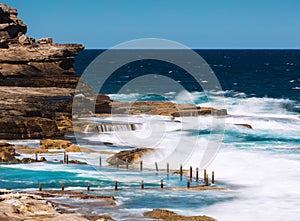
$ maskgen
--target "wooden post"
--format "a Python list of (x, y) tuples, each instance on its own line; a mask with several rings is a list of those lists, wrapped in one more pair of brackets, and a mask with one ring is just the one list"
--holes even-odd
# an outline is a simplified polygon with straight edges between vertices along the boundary
[(161, 180), (160, 183), (161, 188), (163, 188), (164, 184), (163, 186), (163, 180)]
[(167, 163), (167, 176), (169, 176), (169, 163)]
[(35, 153), (35, 158), (37, 162), (38, 160), (38, 153)]
[(192, 166), (190, 166), (190, 178), (192, 181), (193, 175)]
[(41, 183), (39, 183), (39, 191), (42, 191), (43, 184)]
[(180, 180), (182, 181), (183, 172), (182, 165), (180, 165)]
[(158, 175), (158, 165), (156, 161), (155, 163), (156, 175)]
[(140, 171), (144, 170), (143, 169), (143, 161), (140, 161)]
[(156, 161), (155, 164), (156, 172), (158, 172), (158, 165)]
[(114, 182), (115, 190), (118, 190), (118, 182), (116, 181)]
[(64, 152), (64, 157), (63, 162), (65, 165), (66, 161), (66, 152)]
[(208, 174), (206, 174), (205, 185), (206, 186), (210, 185), (209, 184), (209, 179)]
[(67, 153), (66, 156), (66, 164), (69, 164), (69, 157)]
[(141, 189), (144, 189), (144, 180), (142, 180), (141, 183)]
[(203, 180), (205, 183), (206, 177), (206, 169), (204, 169), (204, 176)]
[(61, 190), (64, 191), (64, 183), (61, 183)]
[(187, 179), (187, 188), (190, 188), (190, 179)]
[(100, 155), (99, 160), (99, 166), (102, 167), (102, 157)]
[(199, 180), (199, 171), (197, 167), (196, 169), (196, 182), (200, 181)]
[(129, 168), (129, 164), (127, 158), (126, 160), (126, 167), (127, 171)]
[(91, 183), (87, 182), (87, 191), (90, 191), (90, 184)]
[(212, 184), (214, 184), (214, 179), (215, 181), (214, 175), (214, 171), (212, 171)]

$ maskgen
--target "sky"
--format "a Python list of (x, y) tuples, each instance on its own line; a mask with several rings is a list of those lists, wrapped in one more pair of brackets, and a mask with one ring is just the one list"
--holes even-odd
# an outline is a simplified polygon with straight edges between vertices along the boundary
[(300, 49), (300, 0), (294, 0), (174, 0), (51, 0), (47, 1), (33, 0), (2, 0), (1, 2), (19, 10), (19, 16), (28, 26), (27, 35), (37, 39), (43, 37), (52, 37), (56, 43), (82, 43), (86, 48), (107, 49), (126, 41), (142, 38), (161, 38), (176, 41), (191, 48), (200, 49)]

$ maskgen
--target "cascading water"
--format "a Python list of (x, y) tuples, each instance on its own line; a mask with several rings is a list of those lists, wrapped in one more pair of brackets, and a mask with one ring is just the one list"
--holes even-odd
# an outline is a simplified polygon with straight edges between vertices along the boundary
[(118, 131), (135, 131), (137, 128), (137, 124), (99, 124), (101, 125), (97, 125), (97, 129), (99, 133), (111, 132)]

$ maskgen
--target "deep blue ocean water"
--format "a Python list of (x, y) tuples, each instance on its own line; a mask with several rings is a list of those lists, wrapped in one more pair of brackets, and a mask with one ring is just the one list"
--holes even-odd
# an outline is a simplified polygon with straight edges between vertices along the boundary
[[(292, 100), (299, 101), (300, 97), (300, 50), (195, 50), (199, 55), (203, 57), (210, 66), (218, 78), (223, 90), (228, 91), (243, 92), (249, 97), (260, 97), (283, 98), (287, 98)], [(202, 91), (202, 88), (195, 84), (189, 76), (184, 70), (173, 64), (155, 60), (138, 61), (125, 65), (112, 74), (107, 82), (101, 92), (107, 94), (116, 94), (121, 87), (123, 85), (135, 78), (142, 75), (150, 73), (163, 75), (178, 80), (188, 91)], [(76, 59), (75, 69), (80, 77), (84, 70), (90, 62), (103, 52), (103, 50), (83, 50)]]
[[(215, 73), (224, 92), (212, 91), (204, 93), (197, 83), (182, 69), (172, 64), (155, 60), (143, 60), (124, 65), (112, 74), (105, 83), (100, 92), (107, 94), (113, 99), (124, 101), (147, 100), (169, 100), (177, 102), (184, 102), (187, 95), (183, 93), (173, 93), (172, 89), (160, 96), (151, 94), (143, 95), (134, 92), (118, 93), (122, 87), (136, 78), (150, 73), (172, 78), (190, 92), (196, 105), (217, 107), (221, 100), (228, 112), (225, 124), (225, 132), (216, 158), (208, 169), (216, 171), (217, 185), (228, 188), (228, 191), (160, 191), (159, 186), (160, 179), (165, 179), (165, 186), (186, 186), (186, 180), (180, 181), (178, 175), (172, 175), (167, 179), (164, 171), (156, 175), (151, 171), (141, 173), (137, 170), (128, 170), (106, 167), (99, 168), (99, 154), (90, 154), (70, 153), (70, 158), (88, 162), (90, 165), (68, 165), (57, 163), (40, 163), (13, 165), (0, 165), (0, 187), (17, 190), (32, 189), (36, 190), (39, 182), (43, 182), (45, 188), (60, 189), (60, 182), (64, 182), (67, 189), (86, 188), (86, 182), (90, 182), (92, 188), (98, 188), (106, 190), (96, 194), (115, 195), (118, 207), (108, 208), (98, 208), (97, 212), (110, 214), (118, 220), (142, 220), (142, 212), (157, 208), (169, 209), (184, 215), (196, 215), (203, 214), (210, 215), (220, 220), (279, 220), (299, 220), (300, 178), (300, 114), (300, 50), (196, 50), (207, 62)], [(140, 121), (145, 125), (150, 123), (166, 126), (163, 141), (153, 148), (170, 149), (177, 145), (175, 139), (183, 139), (183, 146), (191, 145), (190, 141), (199, 140), (199, 144), (184, 167), (188, 170), (189, 166), (197, 167), (203, 150), (209, 140), (224, 132), (223, 129), (211, 131), (214, 125), (210, 116), (187, 117), (188, 121), (174, 121), (168, 118), (152, 118), (152, 116), (127, 116), (131, 122)], [(113, 133), (102, 134), (82, 133), (83, 146), (96, 150), (120, 151), (129, 148)], [(76, 59), (75, 69), (80, 77), (86, 68), (104, 50), (83, 50)], [(112, 191), (114, 180), (118, 180), (121, 187), (138, 189), (136, 190)], [(40, 141), (8, 141), (19, 145), (38, 146)], [(145, 180), (145, 185), (155, 189), (147, 191), (139, 191), (141, 178)], [(151, 136), (151, 129), (142, 131), (141, 135)], [(112, 147), (103, 145), (99, 140), (116, 144)], [(250, 124), (254, 129), (242, 127), (234, 124)], [(50, 156), (46, 154), (47, 159), (61, 159), (62, 156)], [(150, 166), (153, 170), (153, 161), (158, 160), (149, 158)], [(168, 89), (168, 85), (161, 85), (161, 87)], [(147, 87), (147, 82), (143, 82), (143, 87)], [(102, 156), (104, 163), (107, 156)], [(33, 156), (18, 156), (22, 157), (35, 157)]]

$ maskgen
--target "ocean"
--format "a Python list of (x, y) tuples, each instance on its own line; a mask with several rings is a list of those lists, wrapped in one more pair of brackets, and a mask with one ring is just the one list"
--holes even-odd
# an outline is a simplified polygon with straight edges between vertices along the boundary
[[(208, 173), (215, 171), (216, 185), (228, 189), (224, 191), (185, 191), (159, 190), (159, 183), (162, 178), (166, 181), (165, 186), (186, 186), (186, 180), (180, 181), (178, 174), (167, 177), (164, 171), (160, 171), (157, 175), (150, 169), (154, 169), (155, 155), (145, 160), (145, 168), (143, 172), (106, 167), (105, 160), (108, 156), (102, 156), (103, 167), (99, 168), (99, 156), (91, 153), (70, 153), (70, 159), (86, 160), (90, 165), (67, 165), (56, 163), (40, 163), (21, 165), (0, 165), (0, 188), (9, 188), (15, 190), (32, 190), (37, 188), (39, 182), (44, 183), (44, 188), (59, 188), (59, 182), (65, 182), (66, 189), (74, 189), (85, 186), (87, 181), (91, 183), (91, 187), (104, 189), (99, 194), (112, 195), (116, 196), (117, 208), (97, 208), (97, 212), (105, 212), (119, 220), (147, 220), (141, 216), (142, 212), (157, 208), (169, 209), (184, 215), (208, 215), (220, 220), (300, 220), (300, 115), (300, 50), (195, 50), (209, 65), (214, 72), (222, 87), (221, 91), (203, 91), (184, 69), (172, 64), (155, 60), (144, 60), (130, 63), (120, 68), (109, 77), (99, 92), (107, 94), (113, 99), (124, 101), (173, 101), (179, 103), (185, 103), (191, 98), (196, 105), (203, 107), (217, 107), (222, 100), (229, 115), (225, 118), (225, 131), (217, 129), (212, 130), (214, 121), (212, 116), (189, 117), (180, 120), (181, 125), (167, 117), (130, 116), (130, 121), (145, 123), (150, 122), (155, 126), (165, 125), (166, 130), (161, 142), (155, 143), (152, 147), (161, 149), (163, 154), (177, 145), (179, 138), (183, 145), (188, 145), (191, 140), (197, 139), (199, 148), (195, 148), (193, 153), (184, 163), (185, 169), (198, 167), (204, 150), (199, 147), (207, 145), (209, 140), (222, 135), (222, 141), (214, 159), (207, 169)], [(133, 88), (125, 93), (119, 93), (122, 88), (136, 78), (148, 74), (170, 77), (184, 87), (188, 92), (176, 93), (165, 84), (157, 85), (165, 92), (158, 95), (153, 93), (141, 94)], [(116, 152), (134, 147), (141, 147), (143, 144), (129, 146), (112, 133), (107, 133), (102, 135), (86, 133), (77, 138), (80, 145), (97, 150), (108, 150)], [(83, 50), (76, 59), (75, 69), (80, 77), (91, 61), (103, 52), (103, 50)], [(9, 141), (15, 144), (21, 144), (37, 148), (39, 141)], [(115, 179), (125, 191), (112, 191)], [(148, 191), (138, 190), (142, 179), (147, 186), (152, 188)], [(116, 144), (110, 147), (98, 144), (99, 140)], [(253, 129), (235, 125), (237, 124), (250, 124)], [(140, 87), (149, 89), (148, 82), (143, 82)], [(46, 159), (58, 159), (55, 157), (46, 155)], [(68, 139), (76, 139), (71, 134)]]

